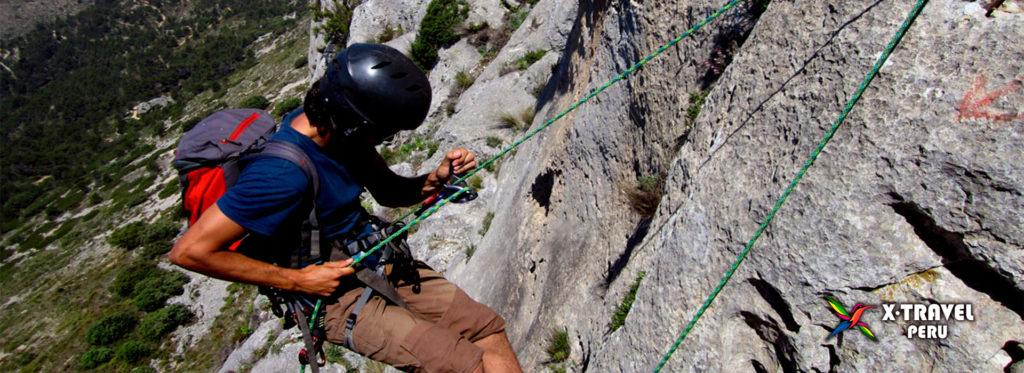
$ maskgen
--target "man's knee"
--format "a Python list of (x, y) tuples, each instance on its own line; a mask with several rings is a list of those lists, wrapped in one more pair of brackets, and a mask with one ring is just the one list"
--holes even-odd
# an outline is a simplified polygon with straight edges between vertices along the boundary
[(412, 370), (431, 372), (463, 372), (468, 373), (473, 372), (482, 365), (484, 350), (480, 347), (475, 345), (457, 332), (451, 330), (432, 323), (422, 323), (413, 328), (402, 342), (401, 347), (407, 351), (419, 362), (419, 366)]
[(451, 304), (438, 324), (454, 331), (464, 336), (472, 342), (476, 342), (491, 335), (505, 332), (505, 320), (491, 308), (472, 299), (461, 289), (457, 289), (455, 293)]

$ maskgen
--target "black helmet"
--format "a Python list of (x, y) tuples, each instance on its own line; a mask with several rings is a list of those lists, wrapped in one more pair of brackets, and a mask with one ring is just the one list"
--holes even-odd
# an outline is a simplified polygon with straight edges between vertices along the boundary
[(334, 114), (331, 121), (332, 129), (338, 130), (337, 126), (346, 126), (341, 131), (345, 136), (364, 126), (370, 126), (377, 133), (395, 134), (400, 130), (414, 130), (425, 118), (431, 103), (431, 89), (427, 77), (410, 59), (394, 48), (379, 44), (355, 44), (336, 54), (328, 64), (326, 74), (320, 81), (320, 89), (327, 112), (341, 114), (352, 109), (363, 123), (354, 123), (350, 120), (339, 123)]

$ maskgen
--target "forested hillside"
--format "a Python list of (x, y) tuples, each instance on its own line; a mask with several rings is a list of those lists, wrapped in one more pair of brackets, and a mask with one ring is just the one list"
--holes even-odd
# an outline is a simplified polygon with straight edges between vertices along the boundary
[[(0, 242), (0, 371), (152, 371), (154, 367), (174, 371), (204, 371), (219, 363), (234, 344), (249, 334), (245, 301), (233, 302), (253, 289), (237, 287), (226, 289), (213, 309), (227, 309), (223, 317), (202, 326), (204, 311), (191, 309), (170, 299), (188, 292), (195, 280), (167, 267), (163, 258), (181, 227), (178, 186), (169, 160), (181, 132), (212, 111), (230, 106), (267, 108), (278, 115), (298, 105), (306, 75), (306, 41), (311, 13), (306, 3), (280, 0), (183, 2), (102, 1), (72, 17), (42, 25), (21, 37), (0, 41), (0, 125), (5, 134), (0, 140), (0, 200), (2, 207)], [(184, 324), (203, 329), (205, 334), (179, 341), (169, 335)]]
[[(153, 0), (149, 1), (102, 1), (77, 15), (0, 44), (5, 70), (0, 76), (0, 111), (4, 112), (0, 128), (5, 133), (0, 144), (2, 161), (1, 189), (3, 232), (16, 228), (22, 220), (43, 210), (49, 201), (72, 189), (86, 194), (92, 185), (117, 179), (115, 169), (93, 172), (137, 147), (139, 136), (164, 131), (163, 119), (180, 115), (183, 101), (206, 89), (222, 91), (221, 78), (252, 63), (252, 52), (245, 47), (260, 35), (281, 32), (295, 25), (295, 19), (285, 19), (281, 15), (305, 10), (305, 6), (282, 0), (249, 1), (235, 0), (217, 0), (202, 3)], [(133, 104), (168, 95), (175, 102), (161, 110), (134, 118), (126, 116)]]

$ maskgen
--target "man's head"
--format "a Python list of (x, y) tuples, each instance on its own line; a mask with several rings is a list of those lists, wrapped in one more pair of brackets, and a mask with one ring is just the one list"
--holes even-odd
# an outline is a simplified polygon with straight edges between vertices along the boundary
[(304, 108), (307, 117), (323, 133), (330, 131), (332, 136), (340, 139), (358, 137), (379, 141), (391, 136), (401, 130), (415, 129), (425, 118), (431, 102), (431, 89), (427, 77), (411, 60), (393, 48), (378, 44), (355, 44), (338, 53), (328, 62), (327, 72), (307, 93)]

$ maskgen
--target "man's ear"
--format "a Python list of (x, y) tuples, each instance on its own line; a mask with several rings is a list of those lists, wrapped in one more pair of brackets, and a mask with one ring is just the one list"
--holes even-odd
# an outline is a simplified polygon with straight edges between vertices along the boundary
[(318, 135), (322, 138), (327, 138), (331, 131), (330, 130), (327, 126), (318, 125), (314, 125), (314, 126), (317, 130)]

